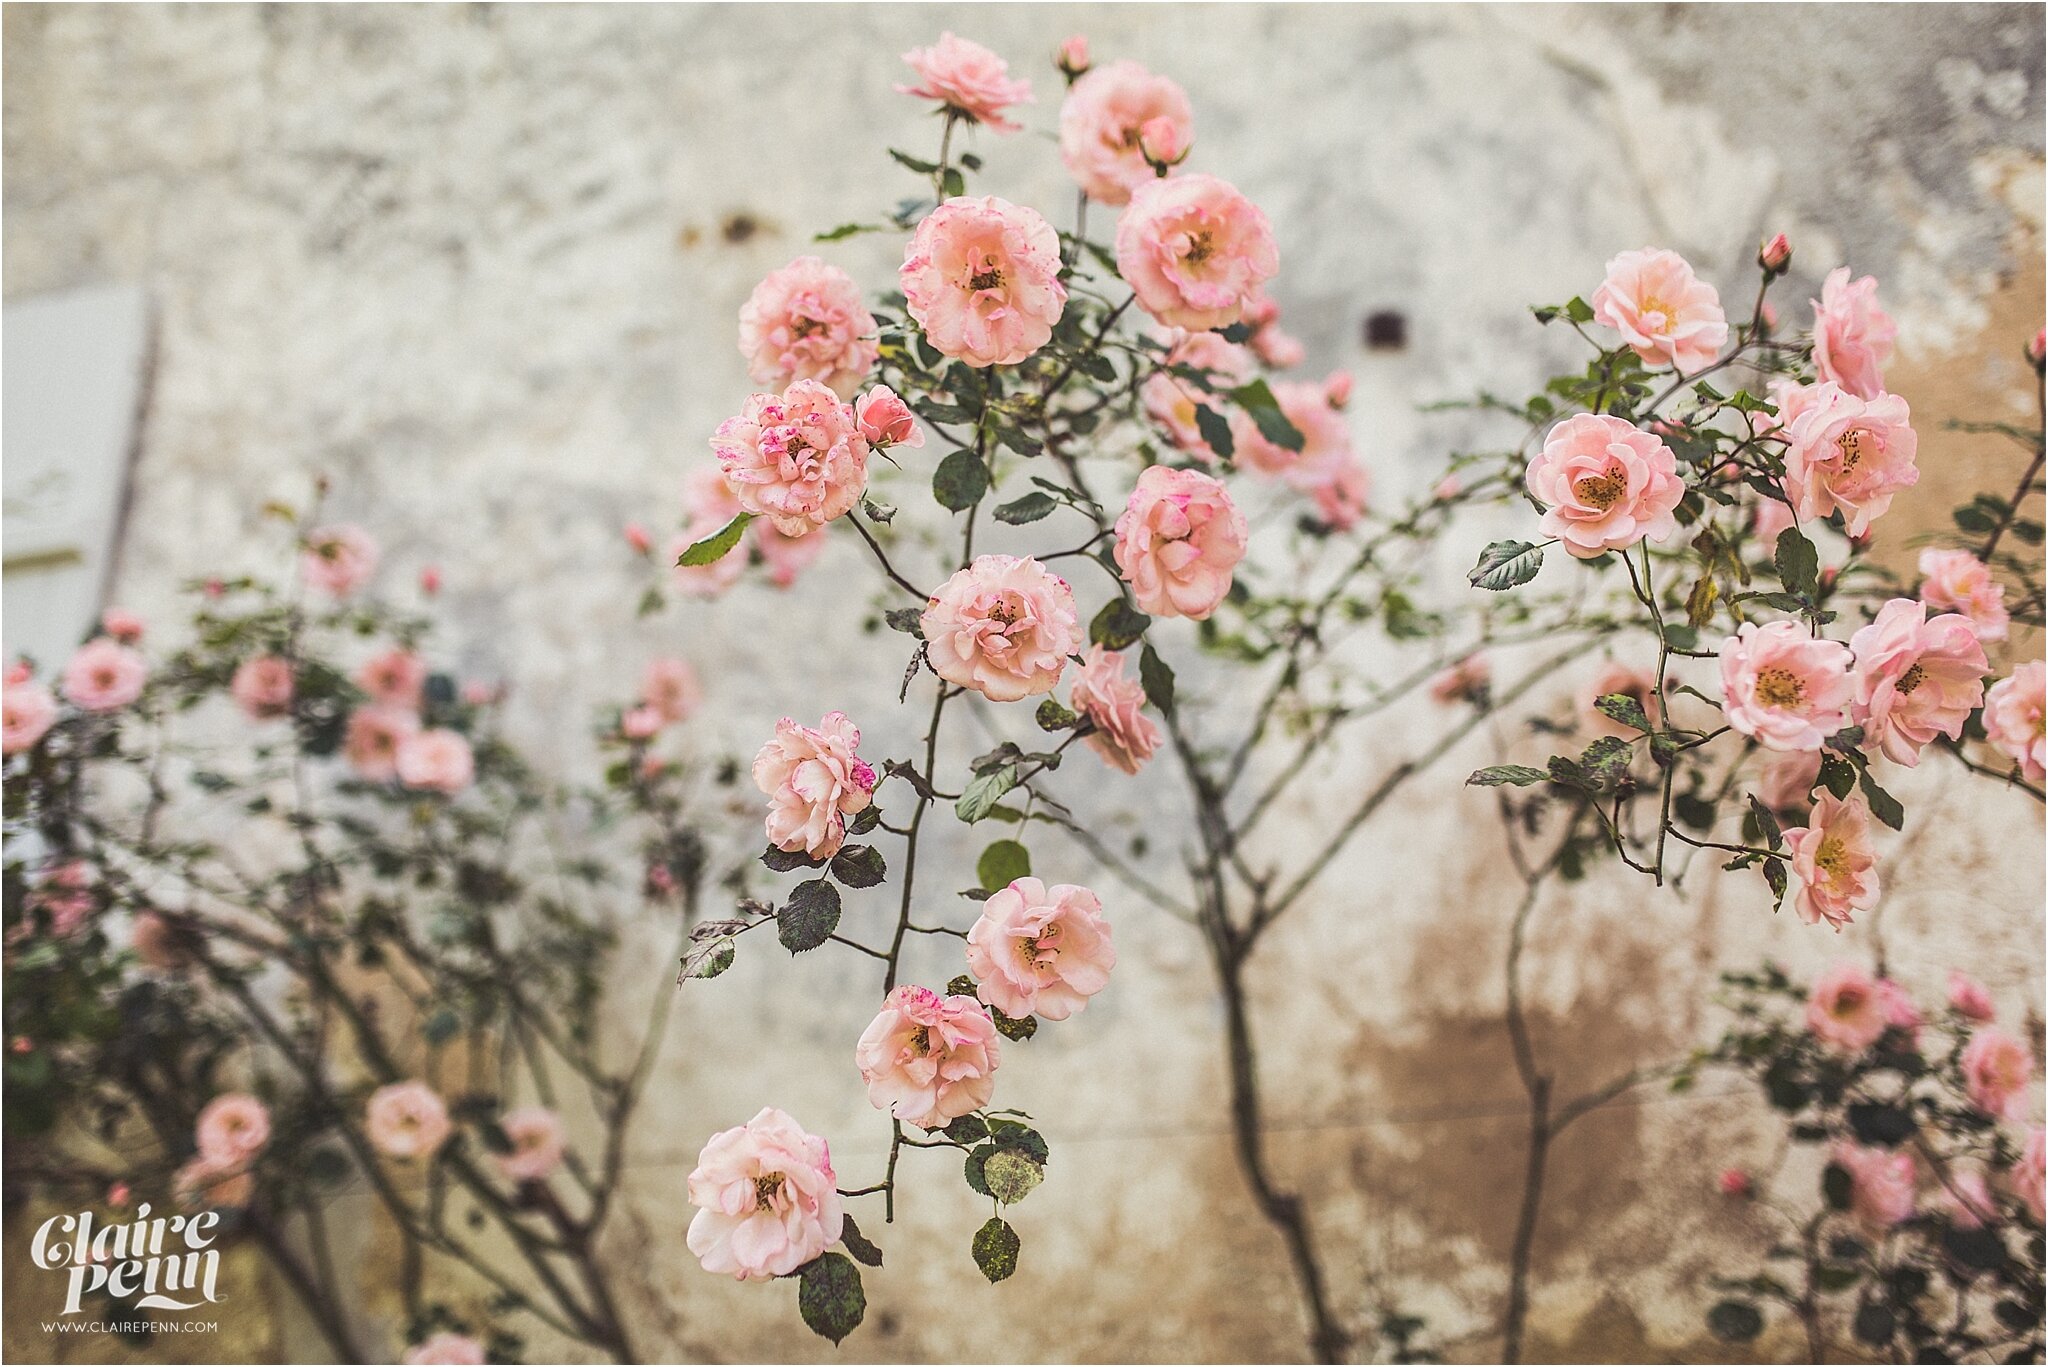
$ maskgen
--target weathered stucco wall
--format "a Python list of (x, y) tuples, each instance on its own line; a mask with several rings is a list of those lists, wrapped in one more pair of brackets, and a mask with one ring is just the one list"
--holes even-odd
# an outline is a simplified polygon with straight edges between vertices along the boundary
[[(1870, 8), (952, 7), (7, 8), (5, 295), (110, 279), (146, 282), (158, 306), (158, 364), (116, 597), (161, 620), (185, 576), (278, 564), (258, 510), (331, 473), (337, 511), (376, 526), (394, 566), (442, 565), (450, 649), (466, 672), (513, 681), (515, 727), (546, 758), (587, 758), (582, 722), (654, 653), (686, 652), (708, 677), (700, 753), (749, 752), (776, 717), (841, 707), (862, 719), (877, 753), (901, 752), (914, 724), (894, 703), (899, 643), (862, 636), (828, 585), (856, 549), (841, 543), (795, 596), (749, 586), (719, 604), (638, 621), (619, 522), (673, 504), (707, 433), (745, 391), (732, 317), (755, 279), (897, 188), (881, 146), (922, 147), (933, 125), (889, 90), (901, 51), (949, 26), (998, 48), (1040, 84), (1031, 134), (978, 141), (1002, 194), (1050, 207), (1070, 199), (1050, 143), (1053, 44), (1069, 31), (1179, 78), (1197, 106), (1197, 157), (1267, 207), (1283, 250), (1278, 294), (1316, 369), (1356, 369), (1355, 433), (1387, 498), (1424, 486), (1480, 421), (1417, 412), (1419, 402), (1534, 383), (1554, 356), (1524, 306), (1589, 290), (1611, 252), (1655, 241), (1733, 283), (1768, 230), (1796, 240), (1795, 301), (1839, 260), (1878, 274), (1903, 330), (1894, 380), (1919, 415), (1927, 480), (1886, 529), (1937, 526), (1953, 492), (2011, 464), (2001, 447), (1940, 431), (1942, 419), (2024, 413), (2019, 344), (2042, 317), (2042, 9), (1966, 6)], [(1490, 1355), (1522, 1158), (1523, 1105), (1501, 1028), (1500, 952), (1514, 898), (1488, 801), (1457, 785), (1473, 743), (1358, 840), (1266, 950), (1258, 976), (1278, 1170), (1309, 1195), (1345, 1313), (1363, 1319), (1374, 1278), (1471, 1357)], [(1027, 1256), (1013, 1281), (983, 1286), (965, 1252), (978, 1212), (950, 1172), (914, 1178), (848, 1359), (1289, 1359), (1303, 1348), (1281, 1249), (1249, 1205), (1221, 1129), (1220, 1017), (1196, 937), (1135, 904), (1117, 908), (1118, 984), (1084, 1016), (1035, 1040), (1005, 1076), (1005, 1101), (1034, 1113), (1055, 1149), (1051, 1180), (1016, 1213)], [(1686, 1047), (1707, 1027), (1713, 974), (1771, 953), (1804, 970), (1884, 936), (1896, 973), (1923, 994), (1967, 960), (2015, 1015), (2042, 998), (2042, 861), (2039, 811), (1934, 764), (1898, 784), (1917, 818), (1894, 848), (1883, 914), (1838, 939), (1763, 912), (1753, 886), (1700, 873), (1682, 904), (1600, 876), (1540, 910), (1530, 946), (1538, 1044), (1571, 1086)], [(775, 1100), (832, 1137), (842, 1173), (870, 1181), (886, 1138), (848, 1062), (873, 986), (845, 960), (757, 952), (685, 997), (639, 1139), (618, 1256), (643, 1341), (677, 1357), (831, 1359), (795, 1321), (788, 1290), (715, 1282), (682, 1249), (682, 1178), (704, 1136)], [(1538, 1248), (1533, 1351), (1556, 1358), (1697, 1355), (1705, 1274), (1758, 1229), (1704, 1196), (1714, 1169), (1762, 1140), (1749, 1098), (1716, 1087), (1603, 1112), (1561, 1141)], [(1404, 712), (1330, 761), (1273, 825), (1275, 858), (1308, 847), (1327, 811), (1400, 755), (1424, 714)], [(1100, 812), (1145, 811), (1169, 877), (1177, 797), (1161, 772)], [(348, 1241), (373, 1323), (394, 1315), (378, 1231), (357, 1224)], [(618, 970), (622, 1025), (666, 979), (631, 966), (666, 951), (653, 927)], [(862, 238), (828, 250), (873, 288), (890, 279), (892, 245)], [(1367, 355), (1358, 323), (1379, 307), (1408, 314), (1408, 348)], [(10, 1354), (55, 1352), (10, 1312)], [(313, 1343), (287, 1324), (270, 1333), (281, 1352)], [(1471, 555), (1446, 549), (1446, 592)]]

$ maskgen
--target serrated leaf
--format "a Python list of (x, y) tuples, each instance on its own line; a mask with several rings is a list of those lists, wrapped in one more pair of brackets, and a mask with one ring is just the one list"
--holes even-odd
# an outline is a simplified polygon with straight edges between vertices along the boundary
[(1300, 452), (1305, 446), (1305, 435), (1288, 419), (1266, 381), (1262, 379), (1256, 379), (1247, 384), (1227, 391), (1230, 398), (1247, 413), (1265, 439), (1287, 451)]
[(1533, 543), (1510, 540), (1491, 543), (1483, 551), (1467, 580), (1476, 587), (1496, 592), (1516, 587), (1533, 579), (1543, 564), (1543, 551)]
[(1014, 764), (1004, 764), (977, 777), (969, 784), (956, 804), (956, 814), (961, 821), (972, 824), (986, 817), (1002, 796), (1016, 786), (1019, 772)]
[(1120, 597), (1109, 601), (1090, 622), (1090, 641), (1110, 650), (1123, 650), (1139, 638), (1151, 626), (1151, 618), (1134, 607), (1126, 600)]
[(1818, 589), (1818, 553), (1816, 547), (1797, 527), (1786, 527), (1778, 536), (1774, 554), (1774, 566), (1781, 582), (1789, 593), (1811, 597)]
[(827, 1252), (805, 1265), (800, 1274), (799, 1309), (804, 1322), (818, 1335), (838, 1344), (863, 1321), (865, 1310), (865, 1298), (858, 1267), (845, 1255)]
[(1610, 719), (1641, 732), (1648, 733), (1653, 728), (1640, 701), (1633, 695), (1622, 693), (1613, 693), (1598, 697), (1595, 704), (1597, 711)]
[(1142, 646), (1139, 665), (1140, 680), (1146, 697), (1162, 714), (1170, 717), (1174, 710), (1176, 683), (1174, 673), (1155, 651), (1149, 641)]
[(991, 1217), (973, 1237), (972, 1252), (976, 1264), (991, 1283), (1001, 1282), (1015, 1272), (1022, 1241), (1012, 1227), (1000, 1217)]
[(1603, 790), (1612, 789), (1626, 772), (1633, 752), (1631, 743), (1618, 737), (1606, 736), (1594, 740), (1578, 758), (1578, 766), (1592, 785)]
[(786, 851), (771, 845), (765, 849), (761, 857), (761, 862), (772, 871), (780, 873), (792, 871), (799, 868), (818, 868), (824, 861), (815, 858), (803, 851)]
[(1026, 1155), (1015, 1150), (998, 1150), (985, 1160), (982, 1175), (991, 1197), (1006, 1205), (1013, 1205), (1023, 1200), (1043, 1181), (1044, 1173), (1042, 1167)]
[(678, 980), (715, 978), (732, 966), (736, 956), (736, 947), (731, 935), (746, 928), (747, 922), (739, 920), (722, 920), (704, 923), (692, 928), (689, 947), (683, 957)]
[(997, 520), (1011, 525), (1021, 525), (1041, 520), (1056, 510), (1059, 505), (1051, 496), (1041, 492), (1033, 492), (996, 508), (993, 513)]
[(877, 886), (886, 879), (886, 862), (879, 850), (867, 845), (849, 845), (843, 847), (830, 861), (829, 870), (832, 876), (846, 886), (859, 889)]
[[(950, 1139), (961, 1144), (973, 1144), (987, 1137), (988, 1131), (985, 1121), (978, 1114), (970, 1113), (954, 1119), (944, 1127), (943, 1133)], [(964, 992), (956, 991), (949, 985), (949, 994), (954, 995), (971, 995), (974, 983), (969, 979)]]
[(1031, 870), (1031, 858), (1028, 850), (1021, 842), (1005, 839), (991, 843), (982, 853), (977, 862), (977, 877), (981, 887), (991, 893), (1002, 890), (1017, 879), (1030, 876)]
[(817, 878), (798, 884), (776, 916), (778, 940), (794, 954), (813, 949), (826, 942), (836, 928), (841, 915), (841, 900), (837, 889), (827, 879)]
[(722, 558), (737, 546), (753, 515), (743, 512), (736, 515), (720, 530), (692, 544), (683, 550), (676, 561), (677, 567), (697, 567), (711, 564)]
[(956, 450), (942, 460), (933, 474), (932, 486), (935, 498), (943, 507), (956, 512), (968, 509), (979, 503), (991, 486), (987, 464), (974, 451)]
[(1468, 786), (1491, 787), (1506, 785), (1524, 787), (1549, 781), (1550, 775), (1547, 771), (1520, 765), (1509, 764), (1484, 767), (1473, 772), (1466, 781)]
[(881, 1249), (862, 1234), (852, 1214), (843, 1214), (841, 1241), (851, 1256), (863, 1265), (879, 1268), (883, 1266), (883, 1254)]

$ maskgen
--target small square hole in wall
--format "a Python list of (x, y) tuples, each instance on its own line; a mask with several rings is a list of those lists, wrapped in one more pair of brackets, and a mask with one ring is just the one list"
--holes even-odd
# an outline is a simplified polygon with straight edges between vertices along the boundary
[(1378, 310), (1367, 315), (1363, 328), (1364, 344), (1371, 351), (1396, 351), (1405, 349), (1407, 338), (1407, 325), (1404, 313), (1392, 310)]

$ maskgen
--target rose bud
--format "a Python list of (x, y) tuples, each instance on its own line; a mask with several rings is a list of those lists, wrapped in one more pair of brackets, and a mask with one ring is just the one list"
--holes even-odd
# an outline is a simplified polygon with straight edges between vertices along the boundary
[(1753, 1195), (1754, 1188), (1751, 1177), (1741, 1169), (1732, 1167), (1723, 1171), (1718, 1178), (1717, 1185), (1723, 1195), (1733, 1198), (1746, 1199)]
[(1788, 268), (1792, 252), (1786, 234), (1780, 233), (1761, 244), (1757, 259), (1761, 268), (1771, 277), (1783, 274)]
[(422, 593), (430, 597), (438, 594), (442, 586), (442, 576), (437, 566), (427, 565), (420, 572), (420, 586)]
[(1087, 38), (1079, 34), (1068, 37), (1060, 44), (1055, 54), (1055, 64), (1070, 82), (1084, 74), (1092, 67)]
[(2044, 368), (2044, 357), (2048, 357), (2048, 327), (2038, 331), (2027, 347), (2027, 358), (2038, 372)]
[(1332, 408), (1341, 409), (1347, 406), (1352, 395), (1354, 384), (1353, 378), (1349, 372), (1335, 370), (1325, 379), (1324, 390), (1327, 401)]
[(637, 522), (628, 522), (622, 529), (625, 540), (636, 554), (645, 555), (649, 553), (651, 546), (651, 537), (646, 528)]
[(1185, 160), (1190, 149), (1180, 126), (1173, 120), (1163, 115), (1146, 120), (1139, 128), (1140, 150), (1156, 172), (1162, 175), (1170, 168)]

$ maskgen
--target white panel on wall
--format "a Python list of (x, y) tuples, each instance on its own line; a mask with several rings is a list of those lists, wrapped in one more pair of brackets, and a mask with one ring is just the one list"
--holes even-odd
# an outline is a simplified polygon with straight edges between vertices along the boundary
[(0, 388), (0, 470), (4, 473), (4, 622), (0, 622), (7, 657), (26, 653), (51, 666), (62, 661), (98, 615), (114, 568), (132, 453), (146, 385), (149, 350), (149, 308), (140, 287), (116, 285), (82, 288), (8, 303), (5, 307)]

